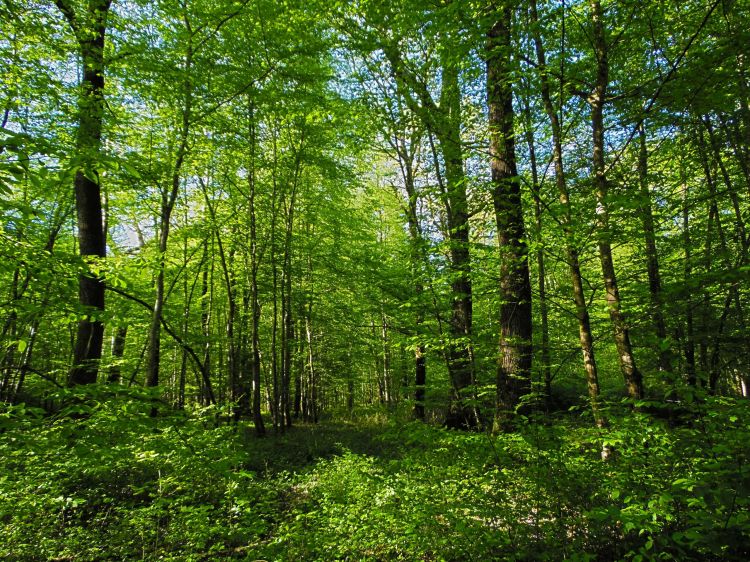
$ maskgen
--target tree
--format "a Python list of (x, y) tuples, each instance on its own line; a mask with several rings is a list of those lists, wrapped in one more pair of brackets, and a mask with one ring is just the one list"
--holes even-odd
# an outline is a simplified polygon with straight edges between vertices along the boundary
[(74, 186), (76, 205), (79, 247), (80, 254), (92, 269), (79, 275), (79, 303), (85, 309), (84, 317), (79, 321), (72, 367), (69, 376), (70, 384), (87, 384), (96, 382), (98, 371), (98, 363), (102, 353), (104, 326), (100, 316), (105, 307), (105, 290), (104, 281), (96, 272), (96, 259), (104, 259), (106, 255), (106, 243), (103, 225), (100, 177), (101, 162), (102, 130), (104, 116), (105, 56), (104, 52), (108, 15), (112, 0), (91, 0), (83, 13), (77, 11), (68, 0), (55, 0), (55, 4), (66, 20), (78, 43), (82, 74), (82, 78), (78, 95), (78, 128), (76, 138), (75, 155), (73, 161), (76, 168)]
[(503, 2), (500, 7), (493, 7), (491, 15), (497, 18), (487, 33), (487, 79), (490, 135), (490, 163), (493, 187), (492, 194), (500, 253), (500, 351), (497, 372), (497, 424), (505, 413), (517, 406), (521, 397), (530, 391), (531, 350), (532, 334), (531, 291), (528, 262), (528, 249), (525, 238), (520, 181), (516, 164), (513, 98), (512, 44), (511, 39), (512, 16), (514, 9), (510, 2)]
[(590, 0), (590, 11), (596, 68), (596, 76), (593, 90), (588, 99), (591, 109), (591, 117), (593, 141), (592, 163), (597, 202), (596, 213), (596, 223), (599, 252), (610, 318), (613, 326), (620, 367), (624, 377), (629, 397), (637, 399), (643, 398), (644, 392), (642, 376), (636, 365), (630, 338), (630, 331), (623, 312), (614, 264), (611, 241), (608, 194), (609, 189), (606, 171), (605, 153), (604, 110), (609, 82), (608, 46), (605, 34), (604, 17), (600, 0)]
[(453, 388), (451, 412), (452, 424), (474, 426), (479, 422), (475, 408), (466, 406), (464, 402), (465, 394), (473, 392), (474, 376), (472, 338), (472, 289), (469, 238), (470, 231), (467, 192), (467, 180), (464, 170), (463, 146), (461, 136), (461, 93), (459, 77), (460, 69), (451, 51), (458, 44), (453, 29), (444, 28), (437, 47), (440, 72), (440, 86), (439, 101), (435, 100), (428, 85), (427, 77), (416, 74), (395, 41), (382, 41), (377, 44), (388, 60), (393, 77), (410, 110), (419, 118), (431, 138), (437, 139), (441, 160), (435, 162), (437, 171), (442, 167), (442, 172), (437, 175), (443, 196), (451, 271), (452, 315), (449, 323), (450, 337), (448, 344), (448, 367)]
[[(572, 284), (576, 318), (578, 323), (580, 348), (582, 353), (589, 397), (597, 424), (602, 425), (606, 422), (599, 411), (599, 380), (593, 345), (594, 341), (588, 307), (584, 291), (584, 285), (580, 263), (579, 252), (576, 246), (573, 228), (573, 215), (569, 191), (567, 184), (563, 158), (562, 128), (558, 114), (553, 105), (545, 49), (540, 34), (536, 0), (530, 0), (530, 15), (540, 83), (540, 91), (545, 112), (550, 123), (553, 146), (552, 158), (555, 172), (555, 181), (559, 196), (559, 201), (562, 208), (561, 225), (563, 230), (566, 258)], [(562, 98), (559, 104), (564, 105)]]

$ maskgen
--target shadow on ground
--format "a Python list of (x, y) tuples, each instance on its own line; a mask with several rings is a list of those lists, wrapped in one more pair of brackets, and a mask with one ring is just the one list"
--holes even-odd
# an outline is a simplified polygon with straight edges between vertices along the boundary
[(285, 471), (298, 472), (314, 464), (321, 459), (327, 459), (348, 451), (358, 454), (385, 459), (400, 458), (405, 451), (392, 440), (386, 437), (390, 429), (388, 425), (374, 423), (365, 425), (343, 422), (330, 423), (324, 422), (317, 424), (298, 424), (288, 429), (282, 434), (271, 433), (263, 438), (255, 438), (252, 425), (241, 428), (243, 435), (243, 443), (250, 453), (244, 468), (269, 476)]

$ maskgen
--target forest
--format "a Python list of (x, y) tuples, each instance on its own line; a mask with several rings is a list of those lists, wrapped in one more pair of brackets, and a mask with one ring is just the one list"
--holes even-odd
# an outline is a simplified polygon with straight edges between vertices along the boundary
[(0, 0), (0, 558), (11, 561), (204, 560), (647, 561), (750, 560), (750, 254), (750, 0)]

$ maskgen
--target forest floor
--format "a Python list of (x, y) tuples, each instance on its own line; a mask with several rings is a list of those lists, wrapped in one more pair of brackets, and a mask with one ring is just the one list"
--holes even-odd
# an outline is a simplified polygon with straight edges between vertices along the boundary
[[(519, 419), (516, 431), (500, 435), (448, 430), (380, 412), (350, 420), (297, 425), (286, 432), (257, 439), (251, 425), (218, 425), (216, 412), (177, 413), (166, 410), (156, 418), (150, 417), (150, 399), (135, 392), (130, 395), (75, 401), (52, 417), (25, 405), (0, 410), (0, 560), (599, 560), (747, 560), (750, 541), (750, 418), (746, 402), (714, 399), (696, 410), (689, 423), (669, 424), (642, 413), (612, 409), (610, 429), (595, 429), (585, 412)], [(600, 453), (604, 443), (615, 453), (603, 462)]]

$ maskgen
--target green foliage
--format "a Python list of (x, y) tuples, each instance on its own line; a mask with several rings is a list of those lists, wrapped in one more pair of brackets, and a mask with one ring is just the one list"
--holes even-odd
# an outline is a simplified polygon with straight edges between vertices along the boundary
[(39, 418), (38, 411), (21, 406), (6, 408), (0, 418), (3, 430), (0, 517), (4, 536), (0, 557), (22, 560), (45, 560), (64, 557), (79, 560), (153, 558), (184, 560), (183, 552), (193, 553), (196, 558), (250, 543), (267, 532), (277, 492), (241, 464), (247, 458), (240, 447), (235, 427), (207, 428), (204, 422), (211, 420), (174, 415), (155, 419), (148, 414), (157, 400), (153, 393), (120, 390), (115, 394), (106, 388), (87, 389), (86, 395), (69, 396), (65, 407), (52, 418)]
[[(103, 558), (181, 560), (215, 559), (324, 560), (745, 560), (750, 536), (750, 472), (748, 468), (750, 420), (745, 403), (715, 398), (693, 407), (678, 403), (669, 417), (688, 422), (674, 427), (647, 413), (616, 414), (617, 407), (610, 410), (611, 428), (593, 430), (586, 419), (522, 418), (517, 433), (496, 436), (444, 430), (420, 423), (304, 426), (277, 438), (256, 440), (245, 425), (216, 425), (223, 412), (210, 408), (188, 415), (149, 416), (158, 394), (95, 386), (84, 393), (64, 391), (59, 398), (65, 406), (52, 416), (25, 405), (5, 407), (0, 416), (0, 525), (4, 539), (0, 556), (17, 560), (97, 560)], [(605, 444), (610, 456), (604, 462), (600, 455)]]

